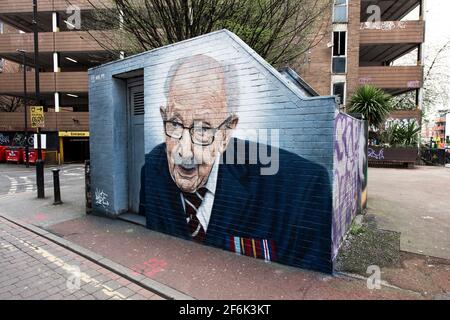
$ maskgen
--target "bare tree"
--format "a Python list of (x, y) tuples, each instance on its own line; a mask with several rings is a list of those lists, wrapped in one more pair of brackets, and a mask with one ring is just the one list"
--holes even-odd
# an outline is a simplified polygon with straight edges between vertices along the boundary
[[(328, 19), (322, 19), (323, 14), (331, 9), (332, 0), (88, 0), (95, 9), (95, 13), (89, 21), (83, 20), (83, 30), (105, 30), (100, 38), (97, 33), (96, 40), (106, 49), (118, 57), (121, 50), (131, 54), (149, 50), (225, 28), (235, 33), (264, 58), (274, 65), (291, 62), (319, 43), (325, 34), (325, 29), (323, 25), (329, 23)], [(114, 28), (114, 32), (106, 31)]]
[(20, 109), (23, 109), (24, 104), (23, 99), (19, 98), (20, 97), (4, 96), (0, 96), (0, 112), (13, 112), (20, 111)]
[(450, 78), (450, 68), (448, 64), (450, 53), (450, 38), (448, 41), (436, 49), (432, 49), (429, 60), (428, 58), (424, 79), (424, 100), (423, 102), (427, 112), (432, 110), (432, 106), (443, 105), (448, 105), (450, 96), (448, 94)]
[[(442, 105), (447, 105), (450, 97), (448, 93), (450, 80), (450, 72), (448, 64), (448, 61), (450, 53), (450, 38), (448, 41), (436, 48), (429, 48), (429, 52), (425, 58), (423, 88), (423, 111), (425, 116), (431, 115), (429, 114), (433, 112), (433, 106)], [(394, 108), (399, 110), (406, 109), (416, 109), (416, 99), (415, 92), (412, 91), (394, 98)], [(413, 64), (417, 62), (416, 53), (412, 52), (409, 56), (402, 58), (400, 63)]]

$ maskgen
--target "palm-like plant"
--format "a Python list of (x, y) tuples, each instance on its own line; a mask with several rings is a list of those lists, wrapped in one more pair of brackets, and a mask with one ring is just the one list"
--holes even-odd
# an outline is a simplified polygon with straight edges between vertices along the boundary
[(414, 120), (407, 124), (391, 123), (383, 130), (381, 131), (380, 138), (383, 145), (387, 145), (391, 147), (414, 147), (418, 145), (418, 140), (421, 129)]
[(418, 141), (420, 130), (421, 132), (421, 127), (417, 125), (418, 124), (414, 121), (413, 121), (409, 123), (404, 127), (403, 135), (404, 133), (404, 139), (403, 144), (408, 147), (417, 145), (419, 141)]
[(388, 125), (387, 125), (385, 129), (381, 131), (380, 136), (380, 140), (383, 145), (391, 146), (395, 146), (398, 140), (398, 134), (399, 124), (397, 123), (392, 123)]
[(370, 85), (365, 85), (358, 88), (350, 100), (348, 111), (348, 113), (357, 113), (362, 114), (369, 123), (370, 126), (377, 127), (384, 123), (386, 118), (392, 109), (392, 97), (380, 89)]

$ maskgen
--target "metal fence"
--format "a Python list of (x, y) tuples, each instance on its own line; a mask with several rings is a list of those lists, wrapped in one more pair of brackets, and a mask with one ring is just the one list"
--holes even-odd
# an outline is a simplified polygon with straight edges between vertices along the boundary
[(450, 164), (450, 152), (446, 152), (446, 150), (442, 149), (421, 148), (420, 153), (421, 160), (426, 164), (428, 165), (439, 166), (443, 166), (447, 164)]

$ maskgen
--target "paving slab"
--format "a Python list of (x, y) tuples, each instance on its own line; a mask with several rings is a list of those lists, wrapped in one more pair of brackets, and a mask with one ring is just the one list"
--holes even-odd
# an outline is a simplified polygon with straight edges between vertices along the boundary
[[(389, 273), (396, 286), (383, 286), (381, 290), (368, 290), (366, 278), (338, 274), (332, 276), (240, 256), (214, 248), (199, 245), (148, 230), (143, 227), (123, 221), (85, 215), (84, 200), (84, 185), (80, 179), (79, 187), (73, 186), (62, 191), (64, 204), (60, 206), (53, 206), (51, 197), (44, 200), (35, 200), (35, 193), (25, 193), (6, 196), (0, 200), (7, 201), (8, 205), (0, 207), (0, 213), (25, 221), (30, 228), (30, 224), (46, 229), (47, 234), (41, 233), (51, 239), (53, 234), (59, 239), (63, 237), (66, 242), (61, 241), (65, 258), (78, 263), (83, 256), (66, 250), (67, 245), (75, 243), (79, 246), (72, 246), (82, 253), (87, 250), (100, 262), (108, 262), (129, 280), (142, 283), (148, 286), (161, 286), (161, 289), (171, 289), (174, 296), (180, 292), (197, 299), (412, 299), (433, 298), (433, 294), (445, 294), (446, 290), (450, 291), (444, 281), (443, 288), (436, 288), (430, 277), (424, 279), (424, 287), (434, 288), (431, 295), (425, 294), (418, 286), (410, 285), (407, 280), (397, 276), (397, 272), (409, 273), (409, 279), (413, 278), (416, 273), (425, 272), (422, 268), (411, 270), (413, 264), (406, 263), (405, 270), (392, 268)], [(100, 266), (100, 275), (95, 277), (102, 283), (121, 277)], [(66, 273), (59, 268), (44, 268), (40, 275), (45, 278), (49, 275), (56, 280)], [(28, 237), (50, 252), (54, 249), (50, 242), (41, 243), (42, 239), (34, 237), (26, 231), (17, 231), (21, 236)], [(161, 299), (154, 291), (138, 291), (139, 298)], [(76, 298), (85, 299), (95, 299), (94, 292), (81, 291)], [(437, 278), (445, 277), (446, 270), (441, 268), (429, 271)], [(0, 264), (7, 263), (17, 258), (12, 255), (0, 260)], [(23, 252), (34, 252), (29, 248), (23, 248)], [(49, 261), (45, 266), (53, 266)], [(91, 264), (85, 264), (94, 269)], [(49, 190), (47, 196), (52, 194)]]
[(442, 167), (418, 167), (411, 169), (369, 168), (368, 213), (375, 216), (379, 228), (401, 232), (401, 250), (426, 255), (447, 259), (450, 259), (450, 169)]
[(215, 248), (203, 246), (148, 230), (141, 226), (131, 224), (123, 221), (93, 216), (86, 217), (65, 222), (51, 226), (50, 231), (132, 270), (137, 274), (144, 278), (143, 282), (151, 285), (155, 282), (174, 288), (196, 299), (230, 299), (234, 300), (247, 299), (260, 299), (264, 300), (287, 299), (422, 299), (423, 295), (419, 292), (383, 286), (381, 290), (370, 290), (367, 286), (367, 280), (341, 275), (334, 276), (309, 271), (241, 256)]
[[(72, 260), (65, 258), (71, 255), (69, 251), (48, 239), (35, 234), (28, 230), (0, 216), (0, 262), (6, 262), (0, 269), (0, 299), (11, 300), (39, 300), (46, 299), (53, 300), (62, 299), (77, 300), (89, 295), (98, 300), (114, 299), (123, 300), (136, 298), (141, 299), (146, 295), (154, 297), (155, 293), (138, 285), (129, 287), (130, 281), (114, 273), (106, 273), (111, 275), (101, 279), (97, 278), (98, 270), (103, 271), (107, 269), (97, 266), (87, 259), (75, 254), (76, 260)], [(44, 243), (46, 247), (36, 243), (35, 239), (39, 239), (39, 243)], [(21, 264), (24, 260), (28, 264)]]

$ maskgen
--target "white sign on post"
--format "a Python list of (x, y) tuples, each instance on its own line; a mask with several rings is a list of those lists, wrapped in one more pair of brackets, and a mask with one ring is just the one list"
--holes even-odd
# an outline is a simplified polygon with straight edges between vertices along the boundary
[[(41, 134), (41, 149), (46, 149), (46, 134)], [(38, 150), (38, 141), (37, 134), (34, 134), (34, 149)]]

